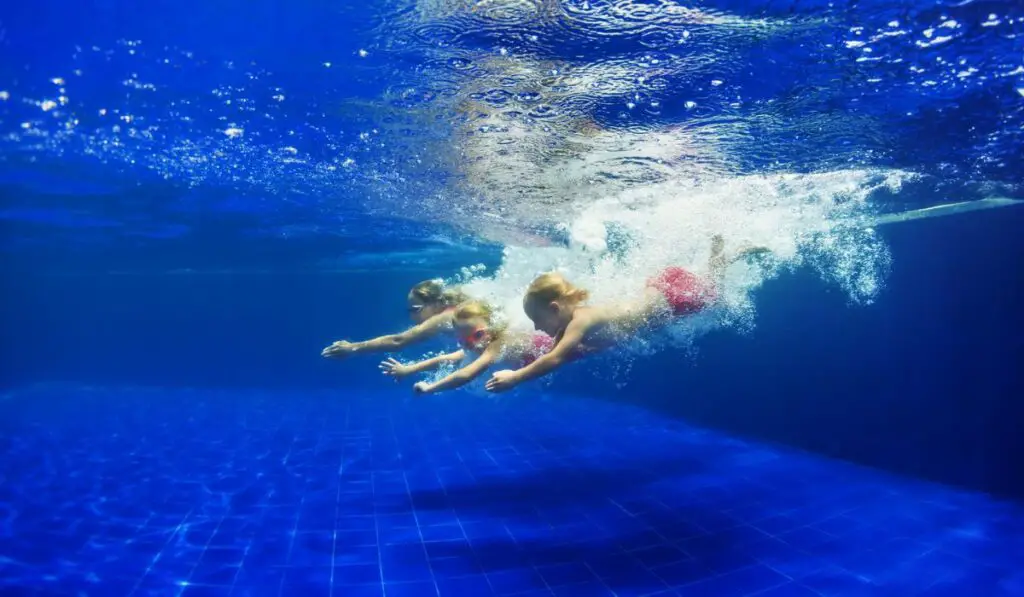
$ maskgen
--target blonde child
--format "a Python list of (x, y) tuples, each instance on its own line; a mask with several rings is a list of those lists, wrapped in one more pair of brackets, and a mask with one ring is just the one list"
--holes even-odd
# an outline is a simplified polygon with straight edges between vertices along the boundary
[(403, 364), (392, 358), (381, 362), (380, 367), (383, 374), (399, 379), (424, 371), (435, 369), (443, 364), (462, 361), (469, 355), (476, 356), (473, 361), (442, 379), (433, 383), (422, 381), (416, 383), (413, 388), (416, 393), (423, 394), (435, 393), (460, 387), (470, 382), (498, 361), (512, 361), (524, 367), (553, 346), (552, 337), (542, 334), (513, 333), (497, 323), (492, 308), (480, 301), (468, 301), (456, 308), (453, 314), (453, 324), (462, 349), (454, 352), (411, 364)]
[(719, 287), (728, 265), (749, 255), (769, 251), (760, 247), (743, 248), (730, 258), (725, 255), (723, 239), (717, 235), (712, 238), (709, 272), (705, 278), (680, 267), (669, 267), (648, 281), (644, 294), (639, 300), (616, 305), (600, 306), (584, 306), (589, 292), (573, 285), (559, 273), (546, 273), (535, 279), (528, 289), (523, 303), (525, 312), (538, 329), (554, 338), (554, 348), (520, 369), (496, 371), (485, 385), (486, 389), (495, 392), (506, 391), (521, 383), (547, 374), (577, 357), (582, 353), (604, 349), (633, 334), (647, 324), (666, 323), (671, 317), (695, 314), (709, 307), (718, 300)]
[(326, 358), (344, 358), (355, 354), (399, 350), (411, 344), (429, 338), (452, 328), (455, 309), (458, 305), (468, 299), (459, 289), (447, 289), (440, 281), (428, 280), (415, 285), (407, 295), (407, 309), (410, 317), (416, 325), (404, 332), (382, 336), (361, 342), (337, 341), (324, 349), (321, 354)]

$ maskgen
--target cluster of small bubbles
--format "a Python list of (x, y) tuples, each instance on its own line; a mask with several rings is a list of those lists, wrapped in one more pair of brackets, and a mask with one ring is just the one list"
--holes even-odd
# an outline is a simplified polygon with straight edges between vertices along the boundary
[[(32, 160), (63, 156), (69, 149), (123, 172), (123, 167), (147, 169), (162, 178), (195, 187), (202, 185), (229, 185), (241, 193), (259, 191), (272, 198), (294, 193), (317, 198), (303, 199), (304, 203), (317, 203), (324, 212), (353, 210), (353, 204), (332, 206), (338, 194), (324, 190), (360, 185), (394, 203), (405, 202), (411, 194), (400, 189), (401, 178), (384, 178), (376, 168), (393, 168), (396, 160), (378, 160), (368, 168), (356, 169), (357, 160), (372, 147), (375, 152), (387, 146), (380, 113), (363, 120), (376, 125), (362, 129), (374, 137), (357, 140), (355, 131), (346, 131), (323, 110), (293, 99), (284, 114), (285, 88), (262, 83), (272, 75), (250, 62), (228, 61), (220, 64), (222, 83), (211, 88), (211, 95), (221, 101), (212, 103), (175, 94), (174, 85), (158, 86), (168, 66), (175, 69), (174, 77), (211, 64), (191, 52), (168, 47), (143, 51), (139, 40), (122, 40), (110, 50), (94, 46), (91, 51), (75, 50), (73, 74), (87, 73), (87, 86), (120, 85), (129, 91), (123, 97), (84, 101), (66, 93), (67, 77), (51, 74), (42, 93), (21, 83), (0, 95), (3, 101), (16, 98), (45, 117), (22, 111), (10, 111), (13, 130), (6, 130), (0, 140)], [(307, 117), (304, 126), (282, 131), (293, 112)], [(409, 120), (389, 114), (396, 126)], [(319, 148), (307, 157), (305, 150), (311, 147)], [(94, 69), (97, 62), (109, 63)], [(366, 113), (380, 108), (368, 107)]]
[(631, 359), (670, 345), (691, 351), (696, 339), (713, 329), (727, 327), (743, 334), (753, 329), (756, 314), (751, 293), (766, 281), (807, 263), (825, 279), (840, 287), (856, 304), (870, 303), (879, 293), (892, 261), (887, 247), (873, 230), (861, 224), (871, 211), (869, 197), (876, 191), (894, 189), (912, 175), (893, 172), (854, 171), (798, 176), (743, 177), (696, 184), (669, 182), (592, 202), (574, 221), (563, 224), (569, 246), (544, 249), (507, 247), (500, 267), (492, 276), (475, 278), (465, 286), (470, 295), (482, 297), (505, 310), (511, 327), (529, 330), (530, 323), (522, 312), (521, 297), (532, 278), (545, 271), (560, 271), (575, 284), (590, 291), (593, 304), (610, 304), (637, 299), (649, 278), (667, 266), (682, 266), (706, 274), (711, 232), (723, 235), (729, 252), (746, 245), (768, 248), (769, 257), (737, 262), (727, 270), (715, 309), (683, 319), (626, 346)]
[(139, 80), (137, 73), (132, 73), (130, 77), (122, 82), (124, 86), (142, 90), (154, 91), (156, 88), (154, 84), (149, 83), (145, 83)]
[(451, 277), (442, 282), (447, 286), (462, 286), (479, 277), (485, 274), (487, 270), (486, 264), (474, 264), (467, 266), (463, 266)]

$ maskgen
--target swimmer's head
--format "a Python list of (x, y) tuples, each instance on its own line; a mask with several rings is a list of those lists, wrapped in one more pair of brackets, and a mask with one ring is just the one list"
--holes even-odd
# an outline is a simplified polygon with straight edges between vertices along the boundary
[(500, 327), (495, 325), (495, 320), (492, 308), (482, 301), (468, 301), (459, 305), (454, 314), (454, 321), (455, 331), (463, 348), (471, 350), (482, 350), (499, 337), (502, 331)]
[(576, 307), (588, 297), (588, 292), (571, 284), (561, 274), (550, 272), (540, 276), (533, 281), (527, 291), (523, 303), (525, 313), (533, 322), (536, 329), (544, 332), (551, 336), (556, 336), (564, 330), (571, 320)]
[(462, 302), (467, 298), (459, 290), (446, 288), (442, 282), (437, 280), (428, 280), (419, 283), (412, 288), (407, 297), (407, 308), (411, 318), (415, 322), (420, 323)]

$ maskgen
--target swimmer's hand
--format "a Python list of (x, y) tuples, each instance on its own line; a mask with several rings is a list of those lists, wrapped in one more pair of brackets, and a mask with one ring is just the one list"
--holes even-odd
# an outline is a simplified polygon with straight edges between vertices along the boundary
[(402, 364), (393, 358), (390, 358), (380, 363), (379, 368), (384, 375), (391, 376), (397, 380), (399, 380), (407, 376), (412, 373), (411, 368)]
[(496, 371), (486, 383), (485, 388), (491, 392), (503, 392), (511, 389), (519, 383), (519, 377), (516, 371), (510, 370)]
[(431, 385), (427, 382), (421, 381), (414, 384), (413, 389), (416, 394), (425, 394), (430, 393)]
[(326, 358), (345, 358), (355, 353), (355, 344), (342, 340), (341, 341), (337, 341), (324, 349), (321, 354)]

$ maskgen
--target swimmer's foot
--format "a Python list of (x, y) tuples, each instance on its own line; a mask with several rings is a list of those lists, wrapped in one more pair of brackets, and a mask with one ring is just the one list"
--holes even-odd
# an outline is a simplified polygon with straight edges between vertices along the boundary
[(740, 249), (738, 256), (741, 258), (766, 256), (773, 252), (767, 247), (746, 245)]
[(716, 234), (711, 237), (711, 253), (712, 257), (716, 257), (720, 255), (724, 252), (725, 244), (723, 236), (719, 234)]

